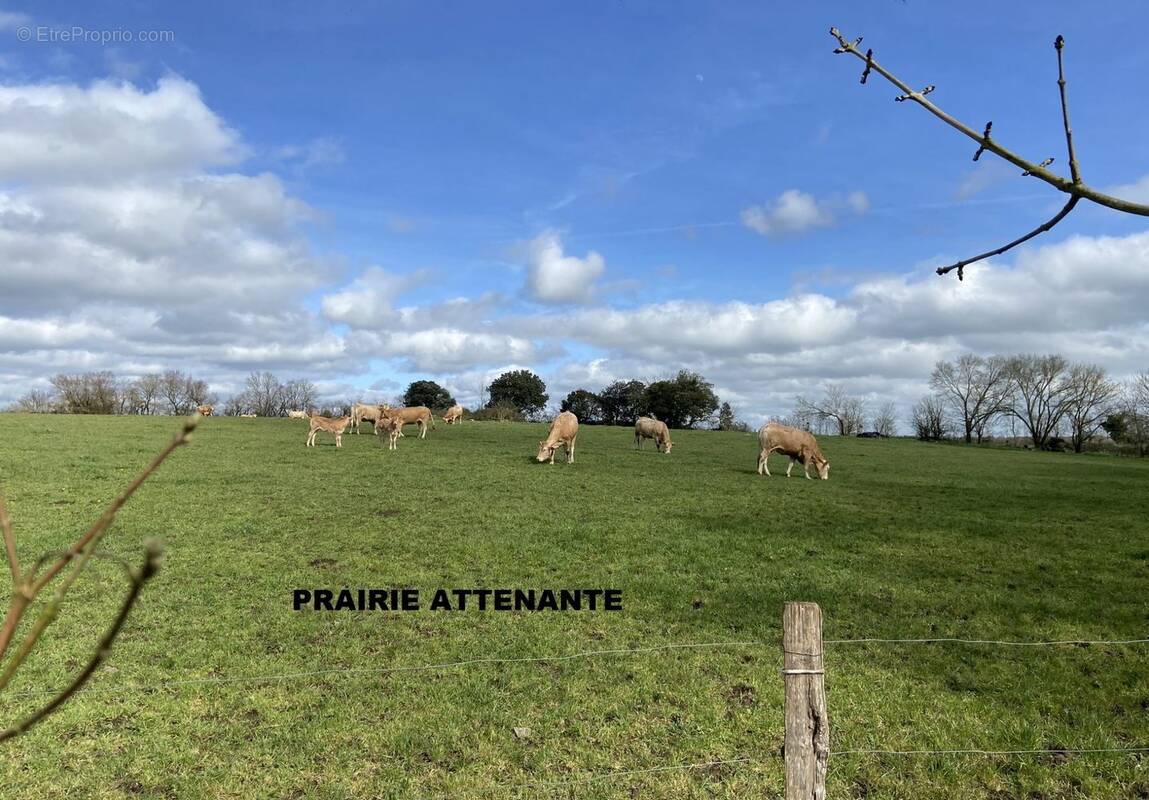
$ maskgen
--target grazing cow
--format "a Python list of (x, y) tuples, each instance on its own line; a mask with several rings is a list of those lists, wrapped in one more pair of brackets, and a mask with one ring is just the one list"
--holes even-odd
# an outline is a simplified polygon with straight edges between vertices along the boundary
[(566, 455), (566, 463), (570, 464), (574, 463), (574, 452), (578, 429), (578, 421), (576, 415), (568, 411), (564, 411), (557, 415), (552, 423), (547, 440), (540, 441), (536, 458), (539, 463), (549, 460), (550, 465), (554, 463), (554, 452), (561, 443), (564, 447)]
[(879, 432), (875, 431), (871, 431), (867, 432), (860, 432), (856, 434), (857, 438), (882, 438), (883, 435)]
[(351, 426), (355, 434), (359, 433), (359, 426), (362, 421), (370, 421), (374, 427), (386, 407), (366, 404), (356, 402), (352, 404), (351, 413)]
[(639, 417), (636, 422), (634, 431), (636, 447), (641, 448), (646, 438), (655, 439), (656, 449), (667, 454), (671, 452), (672, 444), (668, 427), (664, 422), (648, 417)]
[(463, 412), (463, 406), (456, 404), (449, 408), (443, 416), (442, 418), (445, 424), (451, 425), (456, 423), (462, 418)]
[(790, 457), (786, 474), (789, 478), (794, 463), (801, 463), (804, 467), (805, 477), (810, 480), (809, 465), (813, 463), (821, 480), (828, 480), (829, 463), (823, 455), (813, 435), (806, 431), (785, 426), (775, 422), (769, 422), (759, 430), (758, 435), (761, 450), (758, 459), (758, 474), (770, 476), (767, 465), (768, 456), (775, 451), (780, 452)]
[(214, 410), (214, 406), (210, 404), (203, 404), (196, 407), (196, 412), (205, 417), (213, 415)]
[(243, 413), (239, 415), (242, 418), (256, 418), (258, 415), (255, 413)]
[(413, 406), (415, 407), (387, 408), (381, 409), (381, 413), (389, 417), (400, 419), (400, 432), (397, 436), (402, 436), (401, 427), (408, 424), (418, 424), (420, 429), (419, 438), (425, 438), (428, 424), (433, 428), (435, 427), (434, 418), (429, 408), (425, 406)]
[(298, 410), (289, 410), (287, 414), (288, 418), (299, 419), (309, 419), (308, 411)]
[(309, 416), (310, 427), (307, 442), (308, 447), (315, 446), (315, 439), (318, 431), (325, 431), (332, 434), (335, 438), (337, 448), (341, 446), (341, 438), (351, 419), (348, 415), (334, 419), (317, 415)]
[(379, 438), (380, 444), (382, 444), (382, 437), (387, 434), (388, 440), (388, 450), (397, 450), (397, 440), (402, 434), (402, 419), (398, 416), (383, 415), (375, 425), (375, 433)]

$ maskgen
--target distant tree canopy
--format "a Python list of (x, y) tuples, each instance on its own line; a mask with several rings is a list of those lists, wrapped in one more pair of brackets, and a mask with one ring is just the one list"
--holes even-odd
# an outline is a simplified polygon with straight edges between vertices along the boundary
[(646, 412), (655, 416), (672, 428), (691, 428), (713, 417), (719, 403), (712, 386), (698, 374), (683, 369), (673, 379), (654, 382), (646, 388), (645, 397)]
[(489, 399), (486, 407), (491, 408), (501, 404), (508, 404), (513, 406), (526, 416), (537, 415), (546, 405), (549, 398), (545, 384), (539, 376), (529, 370), (517, 370), (504, 373), (494, 380), (489, 387)]
[(603, 406), (598, 395), (583, 389), (577, 389), (570, 392), (562, 402), (560, 411), (569, 411), (577, 416), (580, 423), (593, 424), (600, 424), (603, 420)]
[(434, 381), (426, 380), (418, 380), (410, 384), (403, 396), (403, 403), (407, 406), (426, 406), (432, 409), (443, 409), (454, 405), (455, 401), (452, 395), (444, 388)]
[(614, 381), (597, 394), (602, 411), (602, 420), (605, 425), (632, 425), (638, 417), (645, 413), (645, 399), (646, 385), (638, 380)]

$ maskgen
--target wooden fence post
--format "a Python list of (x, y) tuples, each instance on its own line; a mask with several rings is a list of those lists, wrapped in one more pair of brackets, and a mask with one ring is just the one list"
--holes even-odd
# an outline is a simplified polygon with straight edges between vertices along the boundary
[(786, 800), (825, 800), (825, 781), (829, 748), (829, 725), (824, 687), (821, 608), (814, 602), (786, 602), (783, 613), (783, 636), (784, 666), (782, 671), (785, 688), (785, 731), (784, 748)]

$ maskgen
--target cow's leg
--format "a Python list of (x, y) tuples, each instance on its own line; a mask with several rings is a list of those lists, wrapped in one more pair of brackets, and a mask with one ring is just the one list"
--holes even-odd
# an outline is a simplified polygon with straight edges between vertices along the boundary
[(786, 472), (786, 476), (788, 479), (791, 475), (792, 468), (796, 462), (796, 458), (790, 457)]
[(337, 448), (341, 447), (341, 440), (342, 432), (336, 432), (335, 434), (336, 446)]
[(428, 427), (426, 421), (420, 421), (420, 438), (425, 439), (427, 428)]
[(572, 464), (574, 463), (574, 457), (575, 439), (573, 438), (566, 444), (567, 458), (567, 463)]
[(768, 468), (768, 457), (773, 450), (765, 448), (760, 452), (759, 462), (760, 466), (759, 473), (768, 477), (772, 476)]
[(635, 436), (635, 447), (641, 450), (641, 439), (640, 435), (636, 431)]

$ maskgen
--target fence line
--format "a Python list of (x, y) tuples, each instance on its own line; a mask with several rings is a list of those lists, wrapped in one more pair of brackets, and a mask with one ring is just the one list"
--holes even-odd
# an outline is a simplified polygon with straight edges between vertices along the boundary
[(1021, 647), (1055, 646), (1062, 645), (1125, 645), (1149, 643), (1149, 638), (1118, 640), (1054, 640), (1044, 641), (972, 639), (942, 637), (938, 638), (888, 638), (826, 639), (822, 643), (838, 645), (870, 643), (893, 643), (902, 644), (919, 643), (923, 644), (942, 643), (955, 643), (975, 645), (995, 645)]
[[(334, 675), (405, 673), (449, 669), (466, 666), (480, 665), (569, 661), (604, 656), (625, 655), (678, 650), (735, 647), (763, 646), (762, 642), (753, 641), (729, 642), (673, 643), (639, 648), (594, 650), (561, 655), (496, 658), (482, 658), (432, 664), (389, 667), (338, 668), (256, 676), (223, 676), (164, 681), (153, 684), (128, 684), (116, 686), (95, 686), (84, 689), (84, 693), (129, 691), (146, 691), (181, 686), (274, 681)], [(57, 689), (36, 689), (9, 693), (3, 696), (10, 698), (55, 693)]]
[(1047, 749), (996, 750), (978, 749), (920, 750), (847, 749), (843, 750), (831, 749), (831, 757), (841, 755), (902, 755), (906, 756), (955, 755), (1005, 756), (1022, 755), (1040, 755), (1044, 754), (1061, 755), (1090, 754), (1121, 754), (1149, 752), (1149, 746), (1137, 746), (1121, 748), (1069, 748)]
[[(502, 785), (468, 790), (471, 795), (484, 795), (496, 791), (514, 791), (532, 789), (550, 789), (628, 777), (674, 771), (686, 771), (719, 766), (747, 764), (765, 764), (783, 757), (781, 752), (771, 753), (769, 758), (755, 758), (745, 757), (686, 764), (675, 764), (602, 773), (569, 780)], [(842, 755), (948, 756), (989, 756), (1123, 754), (1149, 752), (1149, 746), (1118, 748), (1075, 748), (1000, 750), (978, 749), (916, 750), (851, 749), (844, 750), (831, 749), (831, 757)]]
[[(329, 676), (372, 675), (441, 670), (480, 665), (570, 661), (605, 656), (626, 655), (681, 650), (738, 647), (776, 647), (777, 642), (749, 641), (727, 641), (723, 642), (673, 643), (636, 648), (626, 648), (585, 651), (562, 655), (467, 659), (453, 662), (390, 667), (350, 667), (261, 675), (211, 677), (169, 680), (150, 684), (132, 684), (105, 686), (90, 686), (84, 690), (84, 694), (149, 691), (185, 686), (239, 683), (261, 683)], [(939, 644), (996, 645), (1012, 647), (1079, 646), (1120, 646), (1149, 644), (1149, 638), (1116, 640), (1000, 640), (941, 637), (937, 638), (869, 638), (823, 640), (823, 645), (883, 644)], [(58, 689), (32, 689), (6, 693), (0, 699), (34, 696), (55, 693)], [(818, 656), (823, 654), (793, 651), (793, 655)]]

